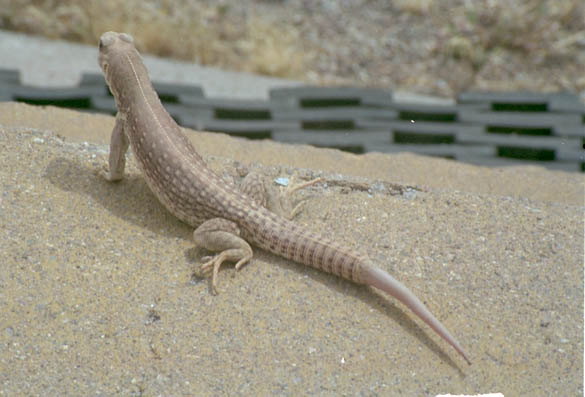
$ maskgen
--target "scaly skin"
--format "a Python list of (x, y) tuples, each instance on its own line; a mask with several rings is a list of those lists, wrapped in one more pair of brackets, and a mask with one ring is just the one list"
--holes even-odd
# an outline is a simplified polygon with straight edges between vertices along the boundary
[(470, 364), (469, 358), (455, 339), (411, 291), (387, 273), (377, 268), (366, 255), (312, 232), (265, 208), (258, 185), (252, 180), (239, 190), (230, 186), (210, 169), (164, 108), (151, 84), (147, 71), (130, 35), (108, 32), (100, 38), (98, 60), (117, 105), (118, 111), (110, 145), (109, 172), (104, 176), (112, 182), (123, 178), (126, 151), (130, 145), (149, 187), (165, 207), (179, 219), (196, 228), (194, 236), (195, 243), (219, 254), (202, 265), (200, 271), (204, 274), (212, 273), (212, 285), (215, 292), (219, 267), (225, 261), (236, 261), (236, 269), (252, 259), (251, 243), (270, 252), (358, 283), (373, 286), (393, 296), (408, 307), (451, 345)]

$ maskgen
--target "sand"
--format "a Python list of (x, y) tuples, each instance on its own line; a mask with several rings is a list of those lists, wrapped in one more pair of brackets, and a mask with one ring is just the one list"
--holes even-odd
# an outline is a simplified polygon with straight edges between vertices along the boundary
[(584, 175), (532, 167), (492, 169), (406, 154), (394, 155), (372, 154), (358, 156), (338, 151), (268, 142), (249, 142), (219, 134), (188, 132), (196, 147), (219, 173), (230, 178), (241, 163), (272, 176), (323, 176), (329, 183), (304, 191), (305, 205), (296, 222), (365, 250), (378, 265), (410, 287), (459, 339), (474, 361), (471, 367), (407, 309), (388, 296), (255, 249), (255, 258), (237, 273), (228, 265), (220, 273), (219, 296), (211, 295), (208, 282), (194, 277), (192, 272), (204, 253), (191, 243), (192, 229), (169, 214), (151, 193), (130, 157), (125, 181), (110, 185), (98, 173), (107, 161), (108, 139), (113, 123), (113, 117), (0, 102), (0, 395), (57, 395), (421, 395), (501, 392), (507, 395), (583, 395), (583, 305)]

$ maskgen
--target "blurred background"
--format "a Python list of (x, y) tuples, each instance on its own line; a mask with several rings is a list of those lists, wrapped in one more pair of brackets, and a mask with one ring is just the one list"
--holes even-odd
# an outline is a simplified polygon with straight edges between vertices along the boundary
[(452, 97), (465, 90), (569, 91), (582, 95), (585, 91), (585, 2), (581, 0), (489, 0), (481, 1), (459, 0), (279, 0), (206, 1), (202, 0), (115, 0), (93, 1), (59, 0), (0, 0), (0, 29), (95, 45), (101, 33), (108, 30), (129, 32), (133, 35), (141, 52), (227, 69), (298, 80), (311, 84), (350, 84), (356, 86), (383, 88), (396, 87), (418, 93)]

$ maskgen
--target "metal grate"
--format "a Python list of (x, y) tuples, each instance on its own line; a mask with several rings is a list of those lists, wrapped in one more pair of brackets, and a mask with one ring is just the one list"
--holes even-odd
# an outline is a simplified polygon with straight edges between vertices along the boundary
[[(201, 87), (162, 83), (152, 83), (170, 114), (179, 124), (196, 129), (222, 132), (251, 139), (272, 139), (278, 141), (336, 148), (356, 153), (373, 151), (392, 153), (405, 151), (457, 160), (480, 165), (495, 166), (526, 164), (538, 164), (549, 168), (570, 171), (585, 171), (585, 106), (575, 95), (567, 93), (469, 92), (458, 95), (456, 104), (447, 106), (397, 102), (390, 91), (350, 87), (301, 87), (272, 89), (268, 101), (206, 98)], [(65, 88), (40, 88), (21, 85), (18, 70), (0, 70), (0, 101), (19, 101), (37, 105), (54, 105), (88, 111), (115, 114), (116, 106), (101, 74), (84, 74), (78, 86)]]

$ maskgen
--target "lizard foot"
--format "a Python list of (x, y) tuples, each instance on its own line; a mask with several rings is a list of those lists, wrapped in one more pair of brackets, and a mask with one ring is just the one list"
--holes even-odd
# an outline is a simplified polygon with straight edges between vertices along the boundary
[(240, 232), (237, 224), (226, 219), (220, 218), (213, 218), (206, 221), (202, 224), (194, 231), (193, 236), (195, 244), (210, 251), (220, 253), (213, 257), (204, 259), (204, 263), (199, 266), (196, 274), (206, 278), (211, 274), (212, 293), (217, 295), (217, 278), (220, 267), (224, 261), (236, 262), (236, 270), (249, 261), (253, 255), (252, 249), (248, 243), (239, 236)]
[[(200, 265), (196, 271), (196, 275), (202, 277), (208, 277), (211, 273), (211, 288), (214, 295), (218, 294), (217, 286), (218, 284), (217, 279), (219, 270), (224, 261), (229, 260), (233, 260), (235, 253), (230, 251), (240, 251), (238, 250), (227, 250), (215, 256), (211, 257), (204, 257), (205, 262)], [(235, 269), (238, 270), (253, 257), (251, 254), (239, 258), (235, 265)]]
[(295, 184), (293, 178), (291, 177), (288, 185), (283, 191), (279, 192), (278, 203), (274, 208), (274, 212), (277, 212), (289, 220), (293, 219), (297, 216), (305, 202), (304, 200), (300, 202), (293, 207), (292, 203), (294, 194), (300, 190), (313, 185), (322, 181), (322, 178), (316, 178), (306, 182)]
[(108, 166), (104, 165), (100, 169), (99, 173), (103, 178), (109, 182), (117, 182), (121, 180), (123, 176), (119, 175), (113, 175), (110, 171)]

